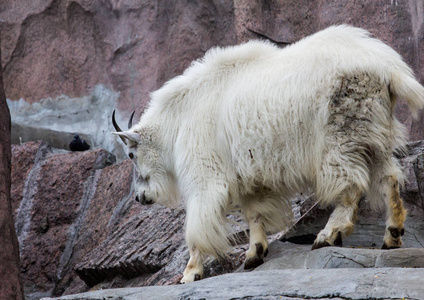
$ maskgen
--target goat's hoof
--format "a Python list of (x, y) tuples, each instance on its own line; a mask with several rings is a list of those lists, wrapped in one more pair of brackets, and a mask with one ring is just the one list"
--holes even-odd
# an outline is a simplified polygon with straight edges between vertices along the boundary
[(264, 263), (264, 260), (262, 258), (256, 257), (252, 257), (254, 258), (247, 258), (245, 261), (244, 269), (246, 270), (253, 269), (259, 266)]
[(324, 240), (319, 240), (319, 235), (317, 238), (314, 243), (312, 247), (312, 250), (314, 250), (325, 247), (333, 246), (342, 247), (343, 242), (342, 240), (342, 236), (340, 232), (338, 232), (336, 237), (332, 243), (329, 242), (328, 239)]
[(384, 238), (384, 242), (381, 249), (386, 249), (384, 250), (392, 249), (396, 249), (401, 247), (402, 243), (401, 237), (403, 236), (405, 232), (404, 228), (397, 228), (391, 226), (387, 228), (386, 233)]
[(324, 247), (328, 247), (332, 245), (326, 241), (318, 241), (320, 242), (315, 241), (313, 245), (311, 250), (314, 250), (319, 249)]
[(399, 228), (392, 227), (388, 227), (388, 229), (390, 233), (393, 238), (399, 238), (404, 235), (405, 231), (404, 228), (399, 229)]
[(338, 247), (342, 247), (343, 244), (341, 232), (338, 232), (336, 239), (334, 241), (333, 245)]
[(387, 228), (386, 233), (384, 236), (384, 242), (382, 247), (380, 248), (387, 250), (400, 248), (401, 245), (402, 247), (402, 241), (401, 237), (405, 234), (405, 229), (401, 228), (397, 228), (391, 226)]
[(201, 280), (202, 278), (202, 276), (200, 274), (197, 273), (193, 274), (186, 275), (181, 279), (180, 283), (183, 284), (192, 282)]
[(255, 268), (264, 263), (263, 257), (267, 256), (268, 252), (268, 248), (264, 250), (264, 246), (260, 243), (256, 243), (255, 246), (256, 251), (254, 255), (252, 256), (247, 255), (247, 257), (245, 261), (244, 268), (246, 270)]
[(397, 249), (401, 247), (399, 246), (389, 246), (384, 242), (381, 248), (382, 250), (386, 250)]

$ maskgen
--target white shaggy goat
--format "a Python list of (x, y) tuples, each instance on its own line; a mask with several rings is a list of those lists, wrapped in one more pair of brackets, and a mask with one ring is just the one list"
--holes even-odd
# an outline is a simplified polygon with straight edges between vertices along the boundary
[(364, 192), (376, 207), (385, 206), (387, 210), (387, 223), (383, 248), (400, 247), (406, 213), (399, 195), (399, 184), (403, 179), (402, 171), (392, 154), (393, 150), (405, 143), (405, 128), (393, 117), (397, 97), (405, 99), (414, 115), (424, 104), (424, 88), (415, 80), (411, 70), (393, 49), (373, 38), (364, 30), (343, 25), (328, 28), (283, 49), (266, 42), (254, 41), (238, 46), (212, 49), (201, 59), (194, 62), (183, 74), (171, 80), (151, 95), (150, 105), (137, 125), (123, 132), (116, 126), (119, 135), (128, 146), (128, 154), (140, 173), (136, 186), (136, 199), (146, 205), (154, 202), (175, 203), (182, 199), (186, 205), (186, 240), (191, 255), (181, 282), (189, 282), (203, 278), (203, 259), (205, 255), (225, 256), (229, 243), (226, 233), (226, 213), (235, 207), (241, 208), (250, 229), (250, 247), (246, 254), (245, 268), (252, 268), (262, 263), (268, 247), (266, 232), (276, 232), (288, 226), (292, 213), (288, 199), (296, 192), (312, 188), (322, 203), (335, 205), (335, 209), (326, 226), (318, 235), (313, 248), (341, 244), (342, 239), (353, 231), (359, 198)]

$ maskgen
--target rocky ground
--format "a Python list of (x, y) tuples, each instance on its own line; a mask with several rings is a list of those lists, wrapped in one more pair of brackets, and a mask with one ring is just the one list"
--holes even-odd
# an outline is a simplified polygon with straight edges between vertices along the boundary
[[(300, 195), (293, 202), (297, 223), (288, 232), (269, 237), (273, 243), (267, 262), (255, 272), (234, 274), (242, 265), (247, 245), (243, 230), (235, 227), (233, 232), (240, 240), (230, 254), (230, 262), (221, 263), (211, 259), (206, 264), (206, 280), (184, 286), (176, 285), (189, 256), (183, 238), (184, 210), (164, 208), (159, 206), (144, 207), (135, 202), (132, 188), (133, 166), (125, 157), (121, 143), (111, 135), (110, 113), (116, 108), (118, 122), (123, 125), (134, 109), (138, 118), (149, 102), (149, 94), (169, 79), (179, 74), (211, 47), (234, 45), (253, 39), (267, 39), (283, 47), (330, 25), (346, 23), (366, 29), (400, 53), (422, 83), (424, 76), (423, 51), (424, 45), (424, 5), (421, 0), (261, 1), (186, 0), (182, 1), (60, 0), (2, 0), (0, 7), (0, 23), (2, 74), (12, 121), (12, 207), (20, 248), (22, 280), (27, 300), (67, 295), (96, 290), (86, 297), (134, 299), (172, 295), (176, 298), (231, 297), (229, 291), (234, 291), (233, 298), (345, 298), (350, 299), (411, 297), (419, 300), (423, 278), (416, 275), (423, 269), (403, 268), (407, 262), (422, 267), (420, 257), (424, 242), (424, 162), (422, 141), (412, 144), (409, 153), (401, 159), (409, 180), (402, 192), (409, 212), (403, 250), (380, 252), (384, 227), (384, 213), (369, 212), (365, 198), (361, 204), (361, 217), (354, 233), (344, 243), (345, 248), (308, 251), (314, 236), (324, 225), (331, 210), (318, 207), (313, 196)], [(413, 139), (424, 139), (424, 113), (413, 121), (404, 103), (400, 100), (395, 113)], [(74, 133), (78, 134), (92, 145), (94, 150), (76, 154), (65, 150)], [(319, 283), (326, 291), (313, 293)], [(139, 287), (152, 285), (173, 285), (169, 287)], [(4, 282), (9, 274), (0, 274), (0, 281)], [(324, 268), (349, 266), (344, 270)], [(137, 290), (112, 290), (133, 287)]]
[(126, 300), (135, 299), (423, 299), (424, 291), (424, 248), (407, 248), (387, 251), (383, 250), (328, 247), (314, 251), (310, 251), (310, 245), (299, 245), (287, 242), (274, 241), (270, 246), (270, 253), (264, 264), (251, 272), (239, 270), (231, 274), (221, 275), (185, 285), (97, 290), (86, 293), (61, 297), (56, 299), (83, 300), (118, 299)]
[[(299, 297), (365, 299), (363, 295), (374, 295), (376, 286), (381, 287), (380, 298), (409, 297), (419, 299), (415, 291), (423, 286), (424, 276), (417, 278), (418, 273), (424, 274), (424, 212), (423, 208), (424, 142), (411, 143), (407, 154), (399, 158), (409, 179), (402, 192), (409, 215), (405, 226), (404, 249), (380, 251), (385, 224), (384, 214), (369, 210), (366, 199), (361, 200), (359, 221), (353, 234), (345, 240), (343, 248), (325, 248), (314, 251), (310, 250), (314, 236), (324, 225), (331, 211), (316, 204), (315, 197), (301, 195), (292, 201), (297, 222), (286, 232), (270, 236), (270, 252), (264, 264), (251, 273), (243, 273), (244, 252), (247, 248), (247, 241), (242, 226), (233, 229), (239, 241), (230, 254), (231, 259), (225, 263), (210, 259), (206, 263), (205, 274), (208, 279), (185, 287), (177, 285), (188, 258), (188, 254), (183, 237), (184, 210), (180, 208), (165, 208), (158, 205), (143, 206), (135, 201), (132, 189), (133, 166), (129, 160), (117, 163), (111, 153), (100, 149), (77, 153), (52, 148), (44, 142), (31, 142), (12, 146), (12, 204), (21, 254), (21, 274), (27, 299), (67, 295), (103, 289), (70, 299), (100, 299), (117, 296), (127, 299), (150, 293), (160, 293), (165, 299), (170, 292), (183, 297), (201, 298), (218, 286), (226, 286), (220, 291), (236, 289), (235, 297)], [(321, 296), (302, 284), (307, 276), (313, 279), (311, 284), (319, 285), (318, 278), (323, 278)], [(113, 289), (153, 285), (174, 285), (166, 288), (128, 289), (125, 295)], [(247, 288), (250, 281), (266, 282), (267, 287), (250, 294), (253, 288)], [(376, 277), (373, 284), (361, 285), (369, 277)], [(330, 285), (330, 274), (337, 280), (338, 284)], [(390, 277), (391, 289), (386, 289), (386, 279)], [(408, 278), (417, 285), (404, 285)], [(349, 291), (343, 288), (343, 282), (350, 285)], [(194, 293), (200, 285), (203, 292)], [(353, 290), (362, 291), (353, 297)], [(218, 292), (209, 296), (220, 297)], [(226, 272), (234, 274), (223, 277)]]
[(129, 288), (110, 290), (103, 290), (57, 298), (71, 300), (92, 300), (115, 299), (127, 300), (154, 299), (254, 299), (280, 299), (284, 300), (303, 299), (356, 299), (360, 300), (373, 299), (423, 299), (424, 292), (422, 275), (423, 269), (382, 268), (380, 269), (369, 269), (358, 271), (354, 269), (326, 270), (283, 270), (261, 271), (248, 273), (223, 275), (184, 285), (160, 287)]

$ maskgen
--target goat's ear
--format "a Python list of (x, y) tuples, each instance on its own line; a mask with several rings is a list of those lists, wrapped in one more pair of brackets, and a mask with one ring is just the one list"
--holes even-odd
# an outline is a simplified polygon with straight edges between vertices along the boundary
[(113, 132), (111, 133), (120, 136), (123, 140), (126, 139), (132, 141), (136, 143), (139, 143), (141, 139), (139, 134), (134, 132), (131, 132), (124, 131), (120, 132)]

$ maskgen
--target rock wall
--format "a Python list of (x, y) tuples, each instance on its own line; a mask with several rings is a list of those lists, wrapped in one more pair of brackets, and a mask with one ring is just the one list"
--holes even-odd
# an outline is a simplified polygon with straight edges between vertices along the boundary
[[(20, 246), (21, 260), (21, 274), (27, 299), (38, 299), (45, 296), (55, 296), (84, 291), (98, 284), (112, 287), (178, 283), (183, 269), (188, 259), (188, 252), (185, 246), (183, 234), (184, 212), (181, 208), (173, 210), (155, 205), (148, 207), (142, 206), (134, 200), (134, 194), (132, 188), (133, 166), (129, 159), (117, 164), (113, 155), (103, 150), (93, 150), (77, 153), (52, 148), (44, 142), (30, 142), (12, 146), (12, 182), (11, 195), (16, 229)], [(209, 275), (224, 273), (223, 266), (212, 259), (205, 271)], [(235, 263), (227, 268), (227, 272), (239, 266), (242, 261), (241, 257), (246, 249), (234, 249), (233, 255)]]
[[(11, 128), (10, 115), (3, 87), (3, 80), (1, 68), (1, 59), (0, 62), (0, 243), (1, 247), (0, 252), (0, 295), (5, 299), (23, 299), (23, 290), (20, 281), (19, 262), (19, 254), (18, 243), (14, 226), (11, 203), (11, 177), (10, 173), (11, 169), (11, 140), (10, 136)], [(1, 48), (0, 50), (0, 58), (1, 56)]]
[[(200, 58), (210, 47), (233, 45), (252, 39), (268, 39), (283, 47), (330, 25), (345, 23), (365, 28), (399, 52), (413, 69), (420, 80), (424, 84), (424, 1), (418, 0), (307, 1), (303, 0), (272, 1), (224, 0), (173, 1), (91, 0), (2, 0), (0, 11), (1, 56), (4, 85), (12, 118), (12, 139), (15, 144), (12, 149), (12, 208), (21, 251), (21, 274), (27, 299), (81, 292), (93, 288), (172, 284), (178, 282), (188, 256), (182, 233), (184, 213), (181, 209), (172, 210), (156, 206), (144, 208), (133, 201), (132, 186), (132, 165), (124, 156), (122, 145), (108, 133), (112, 130), (110, 123), (111, 112), (117, 107), (119, 124), (123, 124), (132, 111), (139, 117), (148, 103), (148, 94), (185, 69), (193, 59)], [(406, 247), (423, 247), (423, 164), (422, 145), (416, 142), (408, 156), (403, 158), (410, 181), (404, 191), (410, 213), (405, 240)], [(307, 243), (325, 222), (329, 210), (318, 210), (313, 197), (294, 201), (299, 222), (285, 237), (287, 241)], [(356, 231), (346, 243), (368, 247), (379, 246), (384, 221), (363, 206), (364, 215)], [(211, 259), (207, 262), (206, 275), (210, 276), (233, 271), (241, 265), (246, 247), (243, 231), (236, 227), (234, 233), (242, 239), (233, 251), (231, 263), (223, 264)], [(424, 139), (424, 112), (416, 121), (412, 120), (404, 102), (400, 101), (395, 113), (406, 126), (413, 140)], [(79, 134), (93, 146), (94, 150), (83, 153), (64, 152), (73, 134)], [(116, 155), (118, 163), (113, 163)]]
[[(133, 166), (129, 159), (116, 164), (113, 154), (100, 149), (77, 153), (52, 148), (44, 142), (29, 142), (12, 146), (12, 179), (11, 198), (21, 257), (21, 273), (26, 299), (73, 294), (95, 289), (177, 284), (188, 259), (188, 251), (184, 242), (184, 211), (181, 207), (172, 209), (157, 205), (143, 206), (134, 200), (133, 186)], [(410, 143), (409, 153), (399, 158), (409, 179), (402, 192), (409, 214), (405, 224), (404, 249), (394, 251), (384, 251), (372, 249), (381, 247), (385, 226), (384, 214), (370, 211), (365, 198), (361, 203), (359, 222), (351, 236), (344, 241), (344, 245), (358, 248), (310, 251), (315, 235), (324, 227), (331, 210), (318, 207), (313, 196), (300, 196), (292, 201), (296, 221), (289, 230), (269, 237), (271, 244), (267, 262), (257, 269), (323, 269), (330, 268), (418, 267), (423, 268), (422, 251), (424, 244), (424, 195), (421, 182), (424, 175), (424, 141)], [(233, 272), (242, 266), (248, 246), (243, 223), (237, 219), (240, 225), (233, 227), (233, 234), (238, 242), (229, 254), (230, 260), (223, 262), (210, 258), (205, 265), (205, 277)]]
[[(330, 25), (345, 23), (365, 28), (398, 51), (413, 69), (420, 80), (424, 83), (424, 3), (420, 0), (384, 0), (338, 1), (320, 0), (256, 1), (238, 0), (230, 1), (214, 0), (184, 1), (76, 0), (21, 0), (3, 0), (0, 10), (0, 33), (3, 39), (1, 44), (5, 87), (10, 106), (19, 108), (12, 111), (13, 141), (22, 142), (49, 137), (53, 146), (65, 148), (70, 135), (77, 133), (88, 138), (94, 145), (114, 152), (118, 146), (110, 140), (102, 141), (102, 131), (109, 131), (110, 109), (117, 108), (125, 120), (134, 109), (138, 118), (149, 101), (149, 93), (159, 87), (167, 80), (181, 73), (193, 59), (200, 58), (210, 47), (233, 45), (252, 39), (269, 39), (283, 47)], [(424, 121), (424, 114), (420, 115), (417, 121), (412, 120), (405, 104), (400, 102), (396, 113), (407, 126), (413, 140), (424, 139), (424, 132), (420, 129)], [(22, 112), (23, 104), (10, 104), (21, 99), (27, 104), (49, 102), (50, 108), (60, 107), (59, 103), (78, 100), (82, 103), (79, 115), (75, 110), (67, 115), (51, 113), (45, 106), (35, 106)], [(109, 101), (90, 103), (100, 86), (111, 95)], [(51, 124), (42, 125), (41, 129), (35, 124), (37, 116), (51, 114)], [(107, 121), (93, 111), (102, 112), (108, 116)], [(61, 129), (70, 124), (76, 125), (72, 129)], [(122, 158), (122, 149), (118, 149), (118, 159)]]
[(250, 273), (228, 274), (184, 285), (170, 286), (162, 286), (131, 288), (100, 290), (57, 298), (63, 300), (98, 300), (109, 299), (132, 300), (136, 299), (147, 300), (152, 299), (163, 300), (176, 299), (180, 300), (201, 299), (211, 299), (215, 300), (228, 299), (240, 300), (244, 299), (267, 300), (291, 300), (314, 299), (320, 300), (341, 299), (357, 300), (380, 299), (388, 300), (411, 299), (421, 299), (424, 293), (422, 273), (424, 269), (388, 268), (381, 268), (377, 269), (366, 269), (358, 271), (357, 269), (305, 270), (307, 269), (255, 271)]

